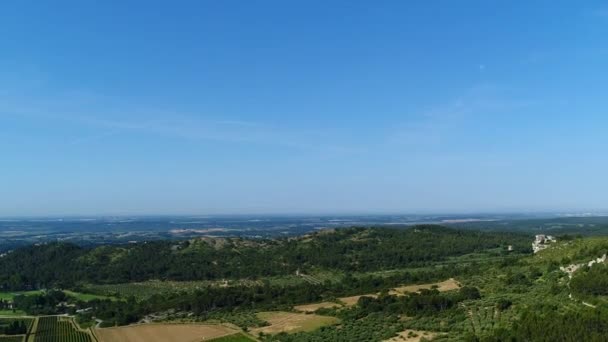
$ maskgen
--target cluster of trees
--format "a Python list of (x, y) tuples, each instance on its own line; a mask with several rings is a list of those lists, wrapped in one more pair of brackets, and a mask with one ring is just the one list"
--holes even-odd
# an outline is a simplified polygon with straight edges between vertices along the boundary
[(574, 293), (581, 295), (590, 295), (594, 296), (601, 295), (608, 295), (608, 265), (601, 263), (592, 265), (592, 267), (586, 267), (574, 273), (574, 275), (570, 283), (570, 287)]
[(13, 302), (14, 308), (24, 311), (31, 315), (51, 315), (64, 312), (65, 310), (64, 304), (66, 304), (69, 299), (67, 295), (64, 292), (56, 290), (51, 290), (35, 295), (19, 295), (14, 297)]
[(0, 299), (0, 310), (3, 310), (12, 309), (12, 301), (10, 300)]
[(24, 320), (9, 320), (11, 321), (7, 324), (1, 324), (0, 327), (0, 335), (19, 335), (26, 334), (28, 328)]
[[(473, 267), (467, 266), (431, 269), (425, 271), (397, 273), (389, 277), (366, 276), (362, 277), (346, 276), (341, 282), (335, 283), (328, 282), (315, 285), (303, 283), (288, 286), (265, 283), (254, 286), (211, 287), (193, 292), (181, 292), (158, 294), (143, 300), (136, 300), (134, 296), (120, 300), (95, 300), (86, 302), (80, 302), (56, 290), (46, 291), (37, 295), (17, 296), (14, 301), (15, 307), (32, 315), (73, 313), (78, 309), (91, 308), (84, 316), (94, 316), (103, 320), (107, 326), (124, 325), (136, 322), (151, 313), (170, 311), (192, 312), (201, 319), (216, 318), (226, 312), (279, 309), (288, 309), (294, 305), (328, 300), (343, 296), (384, 291), (401, 284), (436, 281), (456, 275), (474, 273)], [(410, 304), (416, 306), (414, 310), (419, 311), (425, 307), (446, 304), (441, 302), (423, 303), (425, 299), (444, 300), (444, 296), (428, 293), (428, 296), (417, 297)], [(457, 296), (451, 297), (447, 306), (451, 306), (453, 301), (461, 301), (461, 294), (467, 294), (468, 288), (463, 288)], [(90, 317), (79, 317), (84, 320), (90, 320)], [(475, 296), (468, 294), (467, 298)]]
[(359, 319), (344, 318), (338, 327), (333, 326), (327, 327), (323, 327), (312, 332), (291, 334), (283, 333), (266, 337), (262, 341), (273, 342), (341, 342), (364, 341), (382, 341), (390, 339), (406, 328), (404, 322), (394, 315), (386, 315), (382, 313), (372, 313), (366, 317)]
[(422, 290), (418, 293), (407, 296), (380, 295), (378, 298), (366, 297), (361, 297), (358, 303), (361, 313), (366, 315), (373, 312), (383, 312), (391, 314), (406, 314), (407, 316), (430, 315), (443, 311), (451, 309), (457, 304), (465, 300), (482, 298), (479, 291), (476, 287), (464, 287), (455, 293), (449, 293), (443, 294), (435, 289), (426, 290)]
[(382, 293), (377, 298), (369, 297), (361, 297), (356, 307), (348, 310), (339, 310), (329, 309), (324, 313), (337, 315), (342, 321), (339, 327), (325, 327), (308, 333), (286, 334), (285, 333), (267, 337), (268, 341), (294, 342), (299, 341), (380, 341), (389, 339), (405, 329), (408, 321), (401, 319), (405, 314), (409, 317), (420, 316), (433, 316), (450, 317), (456, 320), (465, 320), (466, 316), (457, 304), (465, 300), (480, 298), (479, 289), (472, 287), (463, 287), (458, 292), (441, 293), (436, 290), (424, 290), (420, 293), (407, 296), (395, 296)]
[(123, 246), (105, 246), (88, 249), (65, 243), (56, 243), (21, 248), (0, 259), (0, 289), (17, 290), (37, 288), (71, 288), (82, 282), (101, 284), (122, 283), (154, 279), (169, 280), (204, 280), (256, 278), (292, 274), (298, 270), (322, 269), (349, 272), (366, 272), (393, 268), (422, 266), (454, 256), (512, 245), (522, 251), (529, 250), (529, 239), (527, 235), (500, 232), (485, 233), (476, 231), (450, 229), (438, 226), (417, 226), (409, 229), (361, 228), (340, 229), (330, 233), (319, 233), (297, 239), (257, 240), (229, 239), (220, 244), (199, 240), (178, 242), (160, 241)]
[(469, 267), (453, 267), (412, 273), (408, 272), (390, 277), (376, 277), (368, 276), (360, 278), (347, 277), (340, 283), (326, 283), (315, 285), (304, 283), (291, 286), (266, 284), (255, 286), (211, 287), (193, 292), (178, 292), (152, 296), (144, 300), (138, 301), (132, 297), (124, 301), (97, 300), (88, 302), (87, 306), (93, 307), (92, 313), (110, 325), (123, 325), (135, 322), (150, 313), (171, 310), (190, 312), (201, 318), (217, 318), (217, 313), (252, 310), (287, 309), (294, 305), (322, 301), (338, 297), (366, 293), (370, 293), (386, 290), (399, 284), (423, 281), (434, 281), (452, 276), (458, 273), (463, 274), (473, 272)]
[(522, 313), (520, 319), (516, 321), (510, 329), (502, 328), (496, 330), (492, 336), (482, 339), (482, 341), (492, 342), (505, 341), (537, 341), (541, 342), (566, 341), (580, 341), (595, 342), (606, 341), (606, 331), (608, 331), (608, 312), (606, 308), (600, 307), (593, 309), (577, 311), (568, 311), (562, 314), (558, 313), (557, 307), (551, 307), (547, 306), (528, 309)]

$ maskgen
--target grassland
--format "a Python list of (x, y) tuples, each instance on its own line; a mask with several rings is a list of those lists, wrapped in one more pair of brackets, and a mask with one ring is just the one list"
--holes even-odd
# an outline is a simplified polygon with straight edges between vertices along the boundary
[(23, 311), (21, 310), (12, 310), (9, 309), (5, 310), (0, 310), (0, 317), (9, 317), (20, 316), (24, 316), (27, 314)]
[(108, 299), (112, 300), (116, 300), (116, 298), (115, 297), (99, 295), (94, 294), (84, 293), (67, 290), (63, 290), (63, 292), (69, 296), (74, 298), (78, 300), (85, 301), (85, 302), (97, 299), (104, 300)]
[(34, 291), (22, 291), (4, 292), (0, 292), (0, 299), (3, 300), (12, 300), (15, 296), (22, 295), (33, 295), (40, 294), (44, 291), (40, 290), (36, 290)]

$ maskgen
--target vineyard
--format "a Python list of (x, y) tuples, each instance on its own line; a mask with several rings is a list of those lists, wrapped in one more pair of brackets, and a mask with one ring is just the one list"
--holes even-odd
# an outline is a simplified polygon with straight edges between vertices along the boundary
[(19, 336), (0, 336), (0, 342), (23, 342), (24, 338), (23, 334)]
[(38, 323), (36, 331), (35, 330), (33, 342), (92, 342), (91, 336), (86, 332), (78, 330), (71, 319), (67, 317), (48, 316), (38, 318)]

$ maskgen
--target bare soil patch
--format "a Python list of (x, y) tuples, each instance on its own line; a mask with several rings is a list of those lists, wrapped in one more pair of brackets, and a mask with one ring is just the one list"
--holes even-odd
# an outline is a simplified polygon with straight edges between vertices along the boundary
[(423, 289), (430, 289), (436, 286), (438, 291), (442, 292), (454, 290), (458, 289), (462, 286), (455, 279), (451, 278), (442, 282), (426, 284), (414, 285), (405, 286), (396, 288), (390, 291), (390, 294), (397, 295), (403, 295), (407, 293), (414, 293), (418, 292)]
[(357, 304), (359, 299), (362, 297), (369, 297), (376, 298), (379, 296), (376, 294), (367, 294), (363, 295), (360, 295), (348, 297), (345, 297), (339, 298), (340, 301), (344, 303), (344, 305), (349, 307)]
[(100, 342), (164, 342), (168, 341), (177, 342), (199, 342), (233, 334), (238, 331), (219, 325), (186, 324), (144, 324), (122, 327), (95, 329), (94, 331)]
[(331, 308), (343, 306), (341, 304), (333, 302), (322, 302), (320, 303), (309, 304), (296, 306), (293, 308), (297, 311), (308, 313), (312, 313), (319, 309), (326, 308)]
[(426, 331), (414, 330), (408, 329), (398, 334), (400, 335), (384, 341), (385, 342), (420, 342), (424, 338), (427, 340), (431, 340), (439, 334), (431, 332)]
[(277, 334), (282, 332), (291, 333), (306, 331), (313, 331), (323, 326), (333, 325), (338, 323), (341, 321), (334, 317), (316, 315), (312, 314), (305, 314), (286, 312), (262, 312), (257, 314), (259, 318), (269, 323), (269, 326), (253, 329), (250, 330), (254, 335), (262, 332), (266, 334)]
[[(389, 291), (389, 294), (394, 295), (404, 295), (408, 293), (416, 293), (423, 289), (430, 289), (436, 286), (438, 291), (442, 292), (460, 289), (461, 284), (453, 278), (451, 278), (441, 282), (404, 286), (395, 288)], [(303, 312), (313, 312), (321, 308), (341, 307), (340, 303), (328, 302), (323, 302), (321, 303), (317, 303), (295, 306), (294, 309)], [(350, 307), (356, 305), (361, 297), (367, 297), (378, 298), (378, 293), (373, 294), (355, 295), (357, 296), (343, 297), (339, 298), (339, 302), (345, 306)]]

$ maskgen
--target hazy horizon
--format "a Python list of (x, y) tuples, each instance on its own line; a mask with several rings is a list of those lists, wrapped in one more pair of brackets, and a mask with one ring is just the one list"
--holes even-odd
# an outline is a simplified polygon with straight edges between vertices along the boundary
[(0, 217), (34, 216), (195, 215), (326, 213), (425, 213), (604, 212), (608, 198), (606, 146), (608, 66), (608, 6), (601, 1), (537, 3), (525, 2), (492, 3), (481, 1), (451, 2), (403, 1), (211, 2), (189, 1), (171, 4), (56, 1), (47, 3), (7, 2), (0, 4), (0, 33), (4, 38), (0, 58)]

